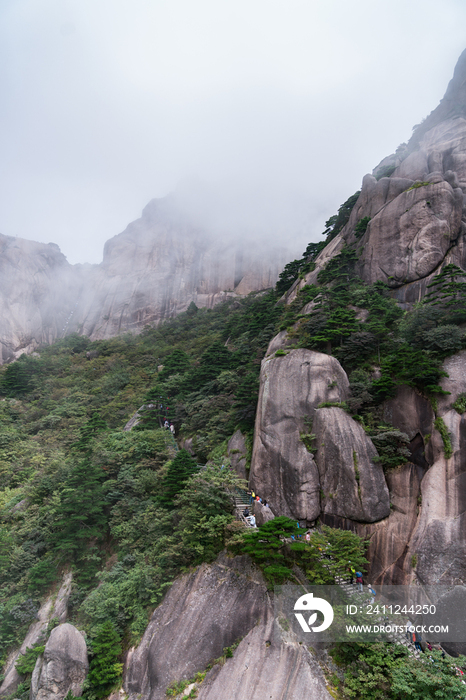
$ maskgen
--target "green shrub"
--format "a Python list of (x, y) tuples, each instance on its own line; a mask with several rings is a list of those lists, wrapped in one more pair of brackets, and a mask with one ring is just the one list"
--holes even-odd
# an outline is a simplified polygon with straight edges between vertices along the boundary
[(355, 234), (356, 238), (361, 238), (365, 233), (369, 224), (371, 217), (370, 216), (366, 216), (359, 220), (355, 228)]
[(89, 689), (86, 695), (98, 699), (106, 697), (117, 686), (120, 681), (124, 664), (117, 662), (122, 651), (120, 643), (120, 638), (111, 622), (106, 622), (99, 629), (91, 644), (91, 657), (87, 682)]
[(439, 432), (442, 438), (443, 443), (444, 447), (444, 453), (447, 460), (453, 455), (453, 450), (451, 440), (451, 436), (444, 422), (442, 417), (437, 417), (434, 422), (434, 426)]
[(38, 645), (32, 648), (27, 648), (25, 653), (20, 655), (20, 656), (16, 662), (15, 665), (16, 670), (22, 675), (29, 674), (33, 672), (37, 659), (45, 650), (45, 646)]
[(423, 181), (422, 182), (418, 181), (420, 182), (415, 182), (412, 186), (407, 189), (406, 191), (410, 191), (421, 187), (428, 186), (432, 184), (431, 182)]
[(384, 470), (394, 469), (410, 460), (411, 454), (409, 447), (410, 441), (408, 435), (395, 428), (379, 426), (378, 432), (371, 435), (371, 439), (378, 452), (378, 457), (374, 458), (373, 462), (380, 462)]
[(377, 181), (385, 177), (389, 177), (393, 174), (396, 169), (397, 165), (387, 165), (383, 166), (377, 171), (376, 178)]
[(463, 338), (462, 333), (459, 327), (448, 323), (447, 325), (439, 326), (423, 333), (422, 338), (425, 348), (432, 351), (450, 354), (455, 352), (461, 349), (463, 344), (462, 341)]
[(452, 405), (452, 409), (453, 408), (460, 414), (464, 413), (466, 410), (466, 393), (463, 393), (459, 394), (456, 400)]

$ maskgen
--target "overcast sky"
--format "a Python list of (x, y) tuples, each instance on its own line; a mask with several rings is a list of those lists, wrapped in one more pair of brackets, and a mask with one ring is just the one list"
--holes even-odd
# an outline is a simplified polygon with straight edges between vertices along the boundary
[(137, 217), (150, 199), (164, 196), (179, 186), (183, 191), (207, 191), (219, 223), (232, 230), (268, 231), (274, 242), (288, 236), (305, 243), (320, 239), (324, 221), (360, 186), (363, 175), (411, 135), (412, 127), (437, 106), (451, 77), (457, 59), (466, 45), (466, 0), (201, 0), (0, 0), (0, 146), (0, 233), (58, 244), (70, 262), (101, 262), (103, 243)]

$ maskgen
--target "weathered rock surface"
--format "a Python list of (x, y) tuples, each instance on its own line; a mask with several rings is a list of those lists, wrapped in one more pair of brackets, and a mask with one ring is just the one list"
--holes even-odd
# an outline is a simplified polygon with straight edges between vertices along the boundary
[(292, 635), (281, 631), (281, 635), (276, 634), (278, 627), (274, 628), (273, 610), (269, 608), (266, 616), (241, 642), (234, 654), (223, 666), (216, 666), (207, 675), (199, 690), (198, 700), (217, 700), (222, 697), (231, 700), (262, 700), (270, 698), (285, 698), (289, 700), (330, 700), (331, 696), (327, 690), (323, 674), (317, 662), (305, 646), (298, 643)]
[(82, 688), (89, 669), (86, 644), (83, 636), (74, 626), (68, 623), (64, 623), (53, 629), (45, 647), (44, 654), (37, 659), (31, 683), (31, 700), (62, 700), (70, 690), (73, 696), (81, 696)]
[(296, 251), (270, 246), (269, 242), (257, 243), (225, 237), (201, 227), (180, 212), (175, 197), (153, 200), (145, 207), (141, 218), (130, 224), (124, 232), (106, 242), (103, 261), (100, 265), (70, 265), (55, 244), (43, 244), (12, 237), (0, 235), (0, 363), (33, 351), (38, 345), (51, 343), (73, 331), (94, 339), (108, 338), (124, 332), (138, 332), (147, 324), (156, 324), (185, 310), (192, 301), (199, 307), (211, 307), (230, 296), (240, 296), (274, 286), (280, 272)]
[(239, 428), (233, 435), (228, 442), (227, 449), (227, 454), (230, 460), (231, 467), (233, 468), (240, 478), (248, 480), (249, 473), (249, 469), (247, 469), (247, 456), (248, 450), (245, 437)]
[(320, 512), (320, 478), (316, 463), (302, 441), (300, 435), (309, 433), (309, 421), (313, 418), (316, 407), (323, 401), (342, 402), (347, 398), (349, 385), (346, 374), (336, 359), (328, 355), (304, 349), (290, 351), (286, 356), (264, 358), (261, 368), (261, 384), (259, 396), (252, 457), (250, 483), (259, 495), (272, 503), (274, 512), (303, 520), (311, 521), (317, 518)]
[(370, 526), (366, 526), (364, 530), (360, 532), (361, 536), (370, 538), (368, 557), (370, 561), (370, 570), (369, 574), (373, 583), (406, 585), (412, 581), (413, 569), (408, 552), (408, 543), (417, 522), (419, 507), (420, 481), (418, 471), (413, 464), (407, 463), (401, 467), (388, 473), (386, 477), (390, 495), (391, 511), (387, 519)]
[(256, 525), (260, 526), (269, 521), (275, 518), (274, 514), (272, 510), (269, 506), (265, 506), (257, 501), (254, 504), (253, 510), (256, 520)]
[(43, 244), (0, 234), (0, 363), (19, 356), (25, 352), (31, 352), (41, 343), (50, 343), (59, 338), (68, 316), (75, 306), (80, 281), (79, 272), (82, 266), (76, 266), (74, 271), (55, 244)]
[(358, 264), (361, 277), (370, 284), (378, 280), (397, 286), (423, 278), (433, 272), (443, 260), (449, 248), (459, 235), (463, 205), (463, 191), (458, 188), (454, 189), (445, 180), (424, 186), (406, 190), (387, 204), (370, 221), (363, 239), (363, 250)]
[(61, 586), (55, 599), (52, 595), (47, 599), (41, 607), (37, 615), (37, 621), (30, 626), (21, 647), (10, 654), (3, 669), (4, 679), (0, 687), (0, 697), (5, 697), (12, 694), (19, 685), (21, 678), (15, 667), (15, 664), (20, 654), (24, 654), (27, 648), (31, 648), (45, 639), (46, 630), (49, 622), (55, 618), (61, 623), (65, 622), (67, 615), (67, 606), (72, 584), (72, 575), (69, 571), (65, 575)]
[(211, 565), (203, 564), (194, 573), (178, 578), (170, 589), (164, 601), (155, 611), (139, 647), (130, 653), (125, 676), (125, 689), (131, 699), (163, 700), (166, 696), (164, 691), (171, 682), (193, 677), (196, 672), (204, 670), (210, 661), (222, 655), (223, 649), (247, 634), (262, 620), (266, 619), (269, 602), (266, 587), (261, 575), (246, 556), (232, 558), (222, 555)]
[[(411, 387), (401, 386), (397, 388), (395, 397), (384, 402), (383, 407), (383, 415), (385, 422), (407, 434), (410, 440), (411, 461), (424, 471), (428, 468), (429, 464), (427, 460), (426, 449), (426, 436), (431, 434), (435, 416), (430, 402)], [(423, 477), (423, 472), (419, 475)]]
[(321, 512), (361, 522), (375, 522), (387, 517), (390, 512), (389, 494), (381, 465), (373, 460), (378, 456), (377, 451), (360, 424), (355, 421), (341, 408), (333, 407), (315, 410), (313, 425), (316, 449), (315, 460), (320, 474), (321, 504)]
[(466, 581), (466, 461), (465, 456), (466, 434), (466, 414), (461, 415), (450, 407), (459, 395), (466, 392), (466, 352), (463, 351), (445, 361), (444, 366), (450, 376), (441, 380), (441, 387), (452, 392), (449, 396), (443, 396), (438, 403), (438, 415), (442, 418), (450, 437), (452, 452), (451, 458), (446, 458), (443, 440), (438, 430), (434, 428), (428, 447), (428, 454), (433, 464), (428, 470), (421, 483), (422, 505), (419, 521), (409, 546), (411, 554), (417, 557), (416, 575), (422, 582), (431, 583), (457, 584)]

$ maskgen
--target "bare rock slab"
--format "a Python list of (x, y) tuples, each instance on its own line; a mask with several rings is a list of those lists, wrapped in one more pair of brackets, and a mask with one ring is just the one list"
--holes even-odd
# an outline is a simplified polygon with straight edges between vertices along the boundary
[(125, 678), (125, 689), (132, 700), (164, 700), (166, 688), (173, 682), (192, 678), (197, 672), (205, 669), (212, 660), (221, 656), (224, 648), (230, 646), (254, 628), (267, 614), (268, 596), (265, 584), (260, 573), (252, 566), (248, 557), (244, 556), (230, 559), (224, 555), (219, 557), (213, 565), (204, 564), (191, 574), (178, 578), (170, 589), (163, 603), (156, 609), (140, 644), (129, 656)]
[(15, 668), (15, 664), (20, 654), (25, 654), (27, 648), (31, 648), (37, 644), (45, 641), (45, 636), (48, 624), (51, 620), (55, 618), (62, 622), (66, 621), (67, 613), (67, 606), (72, 584), (72, 576), (71, 572), (67, 572), (64, 576), (62, 584), (55, 599), (51, 596), (48, 597), (41, 607), (37, 615), (37, 621), (31, 624), (20, 648), (10, 654), (3, 670), (4, 676), (4, 680), (0, 687), (0, 697), (6, 697), (14, 693), (21, 680), (21, 676)]
[(321, 507), (323, 512), (361, 522), (375, 522), (388, 516), (390, 512), (389, 494), (382, 467), (373, 460), (378, 456), (376, 449), (360, 424), (353, 420), (343, 409), (334, 407), (315, 410), (313, 427), (317, 450), (315, 458), (319, 471), (321, 481), (322, 499)]
[(245, 437), (239, 428), (229, 440), (227, 447), (227, 452), (231, 466), (241, 479), (248, 480), (249, 472), (247, 468), (247, 453), (248, 451)]
[(46, 645), (43, 656), (38, 658), (32, 679), (31, 700), (63, 700), (69, 691), (75, 696), (81, 696), (83, 685), (89, 669), (86, 644), (83, 636), (74, 626), (68, 623), (64, 623), (55, 628), (52, 632)]
[(318, 404), (325, 401), (342, 402), (347, 398), (349, 385), (346, 373), (336, 359), (326, 354), (304, 349), (291, 350), (286, 356), (268, 357), (262, 362), (259, 397), (252, 458), (250, 483), (257, 493), (271, 503), (274, 513), (308, 521), (316, 519), (320, 512), (320, 478), (316, 463), (300, 437), (309, 432), (310, 421)]
[(215, 667), (206, 677), (200, 688), (197, 700), (217, 700), (224, 698), (230, 700), (265, 700), (271, 699), (302, 700), (330, 700), (331, 696), (327, 690), (323, 673), (314, 658), (304, 645), (300, 645), (291, 635), (286, 635), (279, 641), (274, 633), (274, 622), (272, 612), (269, 608), (267, 617), (244, 638), (234, 653), (234, 657), (221, 666)]

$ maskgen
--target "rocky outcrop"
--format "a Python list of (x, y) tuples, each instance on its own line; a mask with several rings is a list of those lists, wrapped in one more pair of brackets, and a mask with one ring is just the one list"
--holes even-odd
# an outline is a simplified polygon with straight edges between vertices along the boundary
[(83, 685), (89, 669), (86, 644), (83, 636), (72, 624), (64, 623), (53, 629), (45, 647), (44, 653), (37, 660), (32, 679), (30, 700), (63, 700), (69, 691), (75, 696), (79, 697), (82, 693)]
[(4, 680), (0, 687), (0, 697), (6, 697), (12, 694), (19, 685), (21, 678), (15, 667), (15, 664), (20, 654), (25, 654), (27, 648), (31, 648), (40, 643), (44, 643), (48, 625), (51, 620), (55, 619), (62, 623), (66, 620), (68, 600), (71, 592), (72, 578), (72, 574), (69, 572), (64, 575), (62, 584), (56, 596), (49, 596), (40, 609), (37, 615), (37, 621), (31, 625), (20, 648), (12, 652), (9, 656), (3, 670), (4, 676)]
[(260, 526), (271, 520), (275, 517), (271, 507), (265, 506), (259, 502), (255, 500), (253, 508), (253, 512), (256, 519), (256, 525)]
[[(348, 223), (315, 260), (315, 269), (293, 285), (285, 298), (290, 303), (303, 286), (315, 283), (318, 275), (330, 259), (340, 252), (345, 243), (356, 247), (359, 253), (358, 272), (366, 282), (384, 281), (394, 289), (393, 294), (400, 303), (409, 305), (422, 298), (431, 279), (445, 264), (453, 263), (466, 270), (466, 210), (464, 204), (466, 193), (466, 52), (462, 53), (455, 70), (454, 76), (441, 103), (415, 130), (409, 144), (383, 160), (374, 170), (374, 175), (366, 175), (363, 180), (361, 193), (351, 213)], [(366, 232), (358, 239), (354, 233), (358, 222), (365, 217), (370, 217)], [(380, 177), (387, 165), (395, 169), (389, 177)]]
[(268, 356), (263, 360), (261, 368), (261, 386), (259, 396), (252, 457), (250, 483), (258, 494), (272, 503), (273, 512), (306, 521), (314, 521), (320, 513), (320, 475), (314, 459), (300, 437), (309, 433), (315, 410), (320, 403), (325, 401), (342, 402), (347, 398), (349, 385), (346, 374), (336, 359), (328, 355), (303, 349), (289, 351), (286, 356)]
[(24, 353), (32, 352), (38, 345), (51, 343), (63, 334), (63, 329), (71, 312), (75, 307), (80, 281), (80, 273), (82, 266), (71, 267), (55, 244), (43, 244), (0, 234), (0, 363), (18, 357)]
[(249, 472), (247, 461), (247, 456), (248, 450), (246, 442), (246, 438), (239, 429), (233, 434), (233, 435), (228, 442), (227, 449), (227, 454), (230, 460), (231, 466), (241, 479), (248, 480)]
[(155, 612), (138, 648), (130, 652), (126, 666), (124, 686), (130, 700), (165, 700), (167, 687), (171, 682), (192, 679), (198, 671), (203, 671), (210, 662), (223, 655), (224, 648), (240, 642), (232, 657), (223, 664), (215, 664), (202, 683), (194, 683), (199, 700), (211, 700), (226, 697), (232, 700), (257, 699), (268, 697), (285, 697), (289, 700), (324, 700), (330, 698), (321, 669), (307, 649), (298, 643), (292, 632), (285, 632), (275, 623), (273, 609), (263, 577), (246, 556), (230, 558), (222, 553), (212, 565), (204, 564), (191, 574), (177, 579), (163, 602)]
[(221, 656), (224, 648), (230, 646), (249, 633), (257, 624), (266, 619), (269, 604), (267, 590), (261, 575), (246, 556), (231, 558), (221, 555), (213, 565), (202, 564), (195, 572), (177, 579), (169, 591), (164, 601), (154, 613), (139, 646), (130, 653), (125, 674), (125, 689), (131, 699), (164, 700), (167, 686), (174, 681), (188, 679), (206, 668), (210, 661)]
[(446, 430), (447, 441), (451, 443), (451, 456), (447, 457), (445, 453), (446, 446), (440, 432), (440, 425), (433, 429), (427, 452), (431, 466), (424, 477), (421, 484), (422, 506), (418, 524), (409, 544), (410, 555), (416, 558), (416, 575), (423, 583), (435, 583), (456, 584), (466, 581), (466, 502), (465, 498), (466, 472), (465, 448), (466, 440), (466, 414), (460, 414), (450, 406), (459, 395), (466, 392), (466, 352), (463, 351), (445, 361), (444, 366), (450, 377), (441, 379), (441, 386), (452, 394), (443, 396), (438, 403), (438, 415), (442, 420)]
[(264, 700), (264, 698), (285, 698), (289, 700), (330, 700), (331, 696), (327, 690), (323, 674), (316, 660), (307, 648), (296, 640), (293, 635), (282, 630), (274, 620), (272, 610), (268, 609), (266, 618), (249, 632), (237, 648), (232, 659), (228, 660), (224, 666), (215, 666), (206, 677), (199, 690), (198, 700), (217, 700), (223, 697), (233, 700)]
[[(363, 237), (362, 250), (358, 266), (362, 278), (369, 283), (380, 280), (393, 286), (397, 286), (427, 277), (441, 264), (447, 252), (460, 233), (463, 204), (463, 191), (459, 188), (453, 189), (440, 173), (426, 175), (431, 184), (408, 188), (388, 203), (372, 218)], [(376, 183), (375, 188), (379, 187), (381, 183)]]
[(193, 302), (199, 307), (211, 307), (231, 296), (241, 296), (274, 286), (280, 272), (296, 251), (270, 246), (268, 241), (258, 242), (222, 235), (217, 231), (198, 225), (188, 212), (184, 212), (175, 196), (152, 201), (145, 208), (141, 218), (129, 225), (125, 231), (111, 239), (105, 245), (103, 261), (100, 265), (70, 265), (55, 244), (43, 244), (12, 237), (0, 235), (0, 364), (32, 351), (42, 344), (48, 344), (74, 331), (96, 339), (109, 338), (124, 332), (140, 332), (146, 324), (154, 325), (183, 311)]
[(92, 270), (87, 291), (83, 294), (78, 315), (83, 333), (94, 339), (111, 337), (126, 331), (138, 332), (147, 324), (154, 325), (187, 309), (192, 301), (199, 307), (211, 307), (230, 296), (243, 295), (273, 286), (289, 256), (286, 250), (225, 237), (200, 225), (181, 209), (176, 197), (172, 196), (161, 200), (152, 200), (144, 209), (141, 218), (129, 225), (125, 231), (105, 243), (103, 262)]
[(321, 503), (321, 512), (361, 522), (375, 522), (387, 517), (390, 511), (389, 495), (382, 468), (374, 459), (378, 457), (377, 451), (360, 424), (355, 421), (341, 408), (323, 408), (315, 411), (313, 425), (316, 446), (315, 461), (318, 467), (320, 477)]

